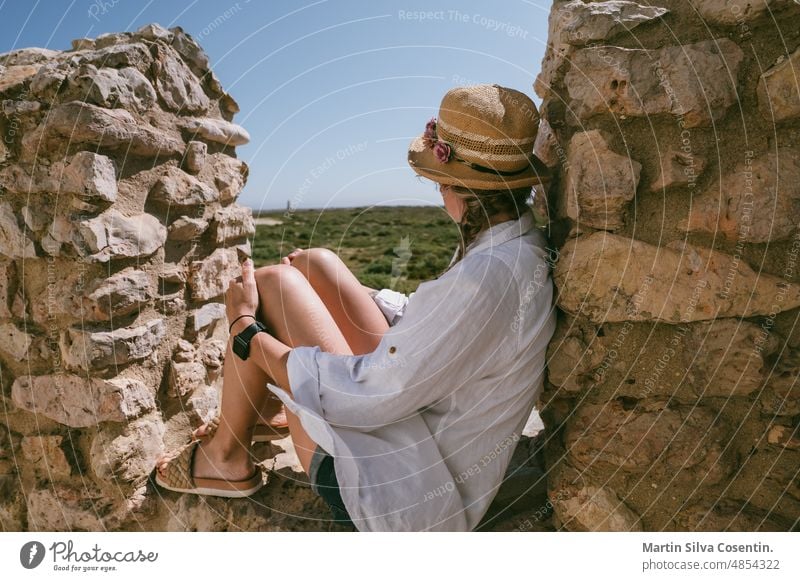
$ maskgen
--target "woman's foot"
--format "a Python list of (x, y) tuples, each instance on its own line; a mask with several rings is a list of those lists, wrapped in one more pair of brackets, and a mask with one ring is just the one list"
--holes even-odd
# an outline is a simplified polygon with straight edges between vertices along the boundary
[[(258, 442), (272, 434), (276, 437), (286, 437), (288, 434), (288, 420), (284, 406), (280, 399), (270, 394), (257, 420), (254, 438)], [(194, 439), (201, 439), (213, 434), (218, 425), (219, 418), (217, 417), (202, 425), (195, 429), (192, 434)]]
[[(237, 481), (241, 481), (252, 477), (255, 471), (255, 466), (248, 451), (244, 449), (227, 453), (214, 444), (213, 439), (207, 439), (198, 443), (198, 448), (194, 453), (194, 457), (191, 469), (192, 478)], [(165, 454), (156, 461), (156, 469), (161, 476), (165, 477), (165, 471), (170, 461), (174, 459), (183, 449), (179, 449), (170, 454)]]

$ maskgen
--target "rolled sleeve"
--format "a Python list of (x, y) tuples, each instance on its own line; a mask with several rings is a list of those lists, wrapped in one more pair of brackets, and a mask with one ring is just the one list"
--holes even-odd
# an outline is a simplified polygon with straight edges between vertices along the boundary
[(298, 404), (306, 406), (318, 415), (323, 416), (319, 386), (320, 388), (319, 366), (316, 360), (316, 354), (321, 351), (319, 347), (300, 346), (291, 349), (287, 358), (287, 372), (293, 400)]
[[(471, 268), (419, 285), (414, 302), (404, 315), (402, 324), (390, 326), (374, 352), (361, 355), (340, 355), (322, 351), (319, 347), (296, 347), (288, 356), (287, 371), (294, 401), (312, 410), (331, 424), (359, 431), (368, 431), (404, 419), (471, 383), (491, 357), (498, 357), (498, 344), (511, 338), (510, 323), (518, 307), (519, 289), (504, 263), (478, 255), (469, 260)], [(457, 294), (463, 300), (453, 301)]]
[(408, 296), (402, 293), (386, 288), (376, 293), (373, 297), (373, 299), (384, 315), (390, 326), (396, 324), (403, 315), (410, 298), (414, 293)]

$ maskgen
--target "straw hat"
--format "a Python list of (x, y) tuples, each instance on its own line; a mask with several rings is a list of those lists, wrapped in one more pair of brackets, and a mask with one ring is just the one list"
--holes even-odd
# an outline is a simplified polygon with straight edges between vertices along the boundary
[(416, 173), (442, 184), (462, 186), (477, 189), (515, 188), (549, 183), (551, 174), (547, 167), (533, 152), (540, 117), (534, 102), (524, 93), (494, 84), (454, 88), (447, 92), (441, 102), (438, 119), (429, 121), (423, 134), (413, 140), (409, 148), (408, 161)]

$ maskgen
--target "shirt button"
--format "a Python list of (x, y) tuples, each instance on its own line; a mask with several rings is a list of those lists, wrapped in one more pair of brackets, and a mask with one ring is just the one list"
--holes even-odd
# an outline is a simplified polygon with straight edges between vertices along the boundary
[(394, 354), (396, 351), (397, 350), (395, 346), (390, 346), (388, 350), (389, 354)]

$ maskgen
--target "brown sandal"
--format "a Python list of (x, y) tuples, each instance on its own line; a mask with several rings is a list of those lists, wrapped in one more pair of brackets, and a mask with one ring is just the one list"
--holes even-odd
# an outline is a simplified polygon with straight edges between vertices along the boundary
[(201, 440), (193, 440), (168, 461), (163, 474), (156, 468), (155, 482), (165, 489), (177, 492), (232, 498), (242, 498), (252, 495), (265, 485), (261, 468), (256, 465), (254, 474), (247, 479), (234, 481), (214, 478), (195, 478), (192, 474), (194, 455)]

